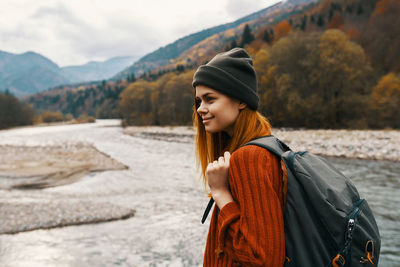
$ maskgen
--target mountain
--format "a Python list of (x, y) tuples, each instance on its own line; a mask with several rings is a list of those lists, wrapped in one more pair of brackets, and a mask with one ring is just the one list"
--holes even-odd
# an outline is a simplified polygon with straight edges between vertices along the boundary
[[(117, 80), (125, 78), (130, 74), (133, 73), (138, 77), (145, 72), (166, 65), (170, 63), (170, 61), (178, 57), (186, 50), (192, 47), (196, 44), (215, 34), (237, 27), (246, 22), (270, 15), (281, 6), (282, 2), (276, 4), (239, 19), (233, 22), (209, 28), (193, 34), (183, 37), (172, 43), (160, 48), (153, 52), (146, 55), (130, 66), (113, 77), (113, 80)], [(311, 2), (316, 0), (296, 0), (294, 1)]]
[(92, 62), (79, 66), (60, 67), (49, 59), (35, 52), (27, 52), (20, 54), (16, 54), (0, 51), (0, 91), (8, 90), (17, 96), (23, 96), (29, 94), (37, 93), (59, 85), (73, 83), (108, 79), (131, 64), (138, 57), (115, 57), (103, 62)]
[(108, 79), (115, 75), (119, 71), (134, 63), (139, 57), (127, 56), (125, 57), (115, 57), (105, 61), (104, 62), (92, 61), (80, 66), (68, 66), (62, 68), (62, 72), (64, 76), (69, 77), (70, 83), (76, 83), (88, 81), (94, 81)]
[[(153, 52), (148, 54), (141, 58), (136, 62), (113, 77), (112, 80), (126, 79), (127, 76), (132, 73), (137, 77), (148, 71), (162, 67), (172, 63), (177, 64), (176, 59), (183, 55), (186, 50), (190, 49), (216, 34), (223, 33), (231, 29), (236, 29), (240, 26), (248, 22), (254, 21), (267, 18), (269, 20), (273, 18), (277, 18), (282, 15), (281, 10), (294, 9), (302, 5), (306, 5), (314, 2), (318, 2), (320, 0), (285, 0), (287, 1), (282, 1), (232, 22), (206, 29), (196, 33), (183, 37), (172, 43), (160, 48)], [(187, 61), (183, 63), (187, 65), (194, 62)], [(227, 37), (224, 43), (228, 42), (231, 37)], [(282, 14), (287, 15), (286, 10)]]
[(35, 52), (28, 52), (21, 54), (14, 54), (0, 51), (0, 90), (2, 91), (7, 89), (11, 92), (18, 96), (28, 94), (39, 92), (50, 87), (69, 82), (67, 78), (63, 76), (60, 69), (57, 64), (56, 64), (47, 58)]

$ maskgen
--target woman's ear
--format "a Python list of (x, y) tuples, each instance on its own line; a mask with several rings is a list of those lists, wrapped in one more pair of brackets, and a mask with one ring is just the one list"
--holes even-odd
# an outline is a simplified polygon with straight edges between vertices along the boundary
[(242, 110), (247, 107), (247, 104), (243, 102), (240, 102), (239, 105), (239, 110)]

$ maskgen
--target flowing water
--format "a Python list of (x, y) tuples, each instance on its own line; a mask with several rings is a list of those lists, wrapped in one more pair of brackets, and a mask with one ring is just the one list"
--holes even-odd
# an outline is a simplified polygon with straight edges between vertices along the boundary
[[(104, 223), (65, 227), (46, 230), (38, 230), (11, 235), (0, 235), (0, 266), (14, 267), (29, 266), (201, 266), (208, 225), (200, 223), (201, 216), (207, 201), (202, 185), (198, 180), (194, 165), (193, 143), (182, 143), (134, 137), (123, 134), (116, 120), (100, 120), (94, 124), (89, 124), (23, 128), (0, 131), (0, 144), (36, 146), (57, 145), (70, 142), (85, 142), (93, 144), (96, 148), (128, 166), (129, 170), (117, 171), (109, 171), (92, 174), (73, 184), (39, 190), (19, 191), (10, 191), (0, 190), (0, 202), (28, 202), (38, 200), (77, 200), (99, 202), (107, 202), (136, 209), (136, 215), (129, 219)], [(382, 237), (382, 244), (380, 266), (399, 266), (400, 258), (400, 212), (398, 208), (400, 183), (400, 163), (330, 158), (333, 163), (347, 175), (352, 177), (362, 196), (367, 199), (375, 213)]]

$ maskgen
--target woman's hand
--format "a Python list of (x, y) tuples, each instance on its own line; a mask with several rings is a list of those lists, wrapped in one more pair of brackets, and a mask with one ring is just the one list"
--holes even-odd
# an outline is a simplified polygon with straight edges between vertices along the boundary
[(233, 201), (231, 193), (229, 189), (228, 174), (230, 156), (230, 152), (225, 152), (223, 158), (222, 156), (217, 160), (213, 162), (208, 164), (206, 171), (206, 175), (211, 192), (213, 198), (219, 208), (221, 209), (229, 202)]

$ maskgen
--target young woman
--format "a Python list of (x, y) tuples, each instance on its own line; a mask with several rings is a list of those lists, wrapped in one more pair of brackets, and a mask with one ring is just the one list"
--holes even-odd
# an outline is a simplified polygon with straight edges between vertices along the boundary
[(218, 54), (208, 63), (199, 67), (194, 75), (193, 84), (195, 91), (194, 125), (197, 131), (196, 140), (196, 155), (205, 183), (209, 188), (216, 205), (212, 214), (206, 245), (204, 259), (204, 266), (284, 266), (285, 253), (283, 211), (284, 199), (283, 180), (285, 172), (277, 158), (265, 149), (251, 145), (241, 147), (252, 139), (270, 134), (270, 124), (258, 111), (257, 81), (251, 58), (242, 48), (235, 48), (230, 51)]

